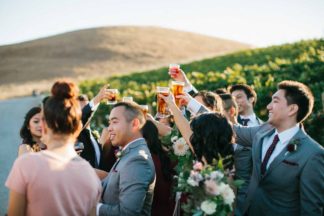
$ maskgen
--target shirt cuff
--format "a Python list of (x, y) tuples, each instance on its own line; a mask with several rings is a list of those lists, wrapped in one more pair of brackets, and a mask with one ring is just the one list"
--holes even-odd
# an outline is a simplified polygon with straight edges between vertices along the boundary
[(99, 211), (100, 207), (104, 204), (101, 203), (98, 203), (96, 207), (96, 216), (99, 216)]
[(189, 92), (193, 90), (193, 86), (191, 85), (187, 86), (184, 86), (184, 91), (188, 93)]
[(187, 106), (188, 110), (193, 114), (196, 115), (201, 107), (201, 104), (197, 101), (194, 99), (190, 99), (190, 100)]
[(92, 111), (96, 111), (99, 105), (99, 103), (96, 105), (95, 106), (93, 101), (92, 99), (89, 103), (89, 105)]

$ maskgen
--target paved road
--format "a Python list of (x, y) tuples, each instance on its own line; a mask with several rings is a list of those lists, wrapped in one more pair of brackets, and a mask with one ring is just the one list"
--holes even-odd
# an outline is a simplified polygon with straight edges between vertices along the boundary
[(0, 165), (0, 216), (4, 215), (7, 210), (8, 200), (8, 191), (4, 184), (7, 177), (14, 161), (17, 156), (18, 145), (22, 142), (19, 136), (19, 131), (24, 119), (24, 116), (29, 109), (34, 106), (39, 105), (41, 101), (41, 97), (26, 97), (24, 98), (5, 100), (0, 101)]

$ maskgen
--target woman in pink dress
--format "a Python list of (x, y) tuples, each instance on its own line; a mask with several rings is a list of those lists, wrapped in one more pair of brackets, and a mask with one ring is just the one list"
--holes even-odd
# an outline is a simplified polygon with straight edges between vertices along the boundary
[(41, 118), (42, 124), (42, 139), (47, 145), (47, 150), (34, 153), (25, 154), (19, 157), (15, 162), (6, 182), (6, 185), (10, 190), (8, 212), (9, 215), (75, 215), (95, 215), (95, 207), (100, 198), (101, 188), (100, 182), (94, 171), (87, 161), (78, 156), (74, 149), (75, 140), (82, 128), (81, 119), (81, 111), (80, 106), (76, 98), (78, 94), (78, 88), (74, 83), (62, 80), (55, 83), (52, 88), (52, 96), (46, 100), (43, 109), (43, 114)]

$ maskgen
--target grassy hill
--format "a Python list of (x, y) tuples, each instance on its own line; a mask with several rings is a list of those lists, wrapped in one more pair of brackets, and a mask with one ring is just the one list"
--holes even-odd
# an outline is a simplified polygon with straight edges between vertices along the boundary
[(30, 94), (33, 89), (42, 90), (48, 90), (55, 79), (62, 77), (69, 77), (77, 81), (97, 78), (108, 77), (114, 74), (123, 74), (135, 71), (144, 71), (159, 68), (173, 62), (183, 63), (244, 49), (251, 48), (248, 45), (232, 41), (191, 33), (155, 27), (126, 27), (114, 27), (96, 28), (76, 31), (18, 44), (4, 46), (0, 46), (0, 99), (5, 98)]
[[(305, 122), (306, 131), (320, 143), (324, 145), (324, 126), (323, 128), (324, 117), (322, 95), (324, 91), (324, 39), (314, 40), (302, 41), (297, 43), (239, 52), (232, 54), (216, 57), (181, 65), (181, 67), (188, 75), (193, 84), (200, 90), (206, 89), (211, 90), (237, 83), (246, 83), (253, 86), (258, 94), (258, 101), (256, 107), (256, 112), (263, 120), (267, 120), (267, 114), (266, 105), (270, 102), (272, 94), (276, 91), (276, 83), (287, 79), (299, 81), (308, 85), (314, 93), (315, 99), (315, 104), (314, 111), (310, 118)], [(84, 93), (87, 93), (90, 97), (97, 92), (102, 84), (106, 83), (110, 83), (112, 87), (119, 89), (122, 95), (131, 95), (139, 104), (150, 104), (155, 110), (155, 89), (157, 85), (168, 85), (169, 81), (169, 77), (167, 73), (168, 68), (164, 67), (157, 70), (153, 70), (145, 73), (136, 73), (129, 75), (117, 76), (104, 80), (85, 81), (80, 85)], [(94, 126), (100, 128), (106, 123), (103, 118), (110, 110), (104, 105), (98, 109), (95, 117)]]

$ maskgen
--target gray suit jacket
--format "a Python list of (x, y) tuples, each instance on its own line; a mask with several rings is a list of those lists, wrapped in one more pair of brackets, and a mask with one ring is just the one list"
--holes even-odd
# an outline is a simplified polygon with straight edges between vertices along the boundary
[(114, 165), (106, 178), (102, 182), (103, 187), (102, 200), (103, 204), (99, 210), (99, 215), (144, 215), (151, 215), (151, 208), (155, 183), (155, 170), (152, 158), (144, 138), (129, 145), (124, 151), (122, 156)]
[(242, 215), (242, 211), (247, 192), (248, 187), (250, 180), (252, 172), (252, 166), (253, 168), (252, 160), (251, 147), (244, 146), (237, 144), (237, 146), (234, 152), (235, 177), (235, 179), (245, 180), (244, 181), (243, 185), (239, 188), (237, 190), (235, 204), (235, 215), (239, 216)]
[(296, 151), (288, 152), (286, 148), (276, 157), (270, 165), (264, 176), (260, 175), (262, 142), (264, 137), (269, 136), (275, 132), (275, 129), (268, 124), (265, 124), (257, 127), (249, 127), (233, 126), (237, 136), (237, 143), (247, 146), (252, 146), (253, 171), (246, 198), (243, 209), (243, 214), (247, 214), (253, 216), (284, 216), (305, 215), (309, 216), (314, 215), (322, 216), (323, 212), (324, 198), (324, 150), (320, 145), (306, 134), (303, 130), (299, 130), (295, 136), (291, 139), (290, 143), (297, 139), (299, 143)]

